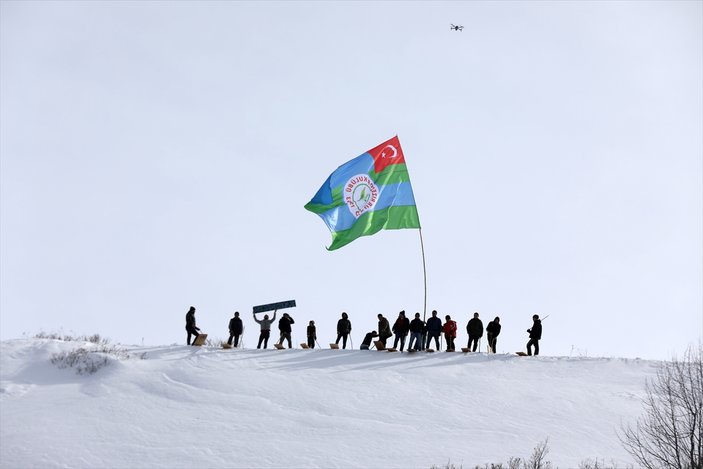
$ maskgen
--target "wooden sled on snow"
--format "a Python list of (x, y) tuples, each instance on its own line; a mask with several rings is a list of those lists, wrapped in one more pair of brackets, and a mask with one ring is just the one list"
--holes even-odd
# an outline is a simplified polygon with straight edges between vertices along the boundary
[(331, 349), (339, 349), (339, 345), (334, 343), (331, 343), (329, 344)]
[(225, 342), (224, 341), (221, 345), (223, 349), (231, 349), (233, 348), (232, 345), (229, 344)]
[(466, 347), (462, 347), (461, 350), (464, 353), (469, 353), (470, 351), (470, 349)]
[(200, 346), (204, 345), (206, 340), (208, 336), (208, 334), (204, 333), (200, 333), (196, 339), (194, 341), (192, 345), (195, 346)]
[(377, 350), (380, 351), (385, 351), (386, 349), (386, 348), (382, 341), (378, 340), (379, 341), (374, 341), (374, 344)]
[(302, 343), (301, 342), (300, 347), (304, 349), (308, 349), (310, 348), (307, 343)]
[(529, 355), (525, 352), (516, 352), (516, 355), (521, 356), (527, 356)]
[(274, 343), (274, 347), (279, 350), (285, 349), (284, 348), (283, 344), (279, 343)]

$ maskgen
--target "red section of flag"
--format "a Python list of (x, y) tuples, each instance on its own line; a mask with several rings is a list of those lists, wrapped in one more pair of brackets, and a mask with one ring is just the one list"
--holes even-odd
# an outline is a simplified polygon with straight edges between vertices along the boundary
[(374, 158), (374, 169), (376, 173), (379, 173), (389, 165), (396, 164), (405, 163), (404, 155), (397, 136), (395, 136), (389, 140), (375, 147), (367, 152)]

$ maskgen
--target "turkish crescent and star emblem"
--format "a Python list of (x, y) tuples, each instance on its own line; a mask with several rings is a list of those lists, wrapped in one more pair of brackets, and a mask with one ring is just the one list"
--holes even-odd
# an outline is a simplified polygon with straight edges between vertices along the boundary
[[(373, 210), (378, 200), (379, 194), (379, 188), (368, 174), (358, 174), (348, 179), (344, 186), (343, 191), (343, 195), (344, 201), (353, 216), (357, 218), (369, 211)], [(374, 171), (377, 175), (389, 166), (405, 163), (404, 155), (397, 136), (396, 136), (366, 152), (372, 156), (374, 163)]]
[(405, 162), (403, 151), (397, 136), (396, 136), (368, 151), (368, 153), (374, 158), (374, 169), (377, 174), (384, 170), (387, 166), (395, 164), (404, 164)]

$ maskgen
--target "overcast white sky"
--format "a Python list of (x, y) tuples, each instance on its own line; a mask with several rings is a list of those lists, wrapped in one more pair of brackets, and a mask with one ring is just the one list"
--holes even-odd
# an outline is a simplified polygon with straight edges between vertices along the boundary
[[(485, 320), (502, 317), (499, 351), (523, 350), (533, 312), (546, 316), (541, 353), (667, 358), (703, 336), (703, 2), (624, 2), (17, 2), (0, 3), (0, 339), (11, 339), (42, 330), (100, 334), (125, 343), (185, 343), (184, 316), (190, 304), (196, 307), (199, 326), (211, 335), (226, 338), (228, 320), (236, 309), (244, 315), (246, 346), (253, 346), (258, 332), (251, 318), (252, 305), (296, 299), (294, 342), (303, 342), (306, 322), (316, 320), (320, 344), (332, 341), (341, 311), (349, 312), (355, 346), (376, 324), (376, 313), (423, 312), (422, 260), (417, 230), (384, 231), (328, 253), (331, 238), (322, 220), (302, 208), (336, 167), (397, 134), (403, 146), (423, 228), (428, 272), (428, 309), (451, 315), (464, 327), (474, 310)], [(449, 23), (465, 25), (464, 32), (449, 31)]]

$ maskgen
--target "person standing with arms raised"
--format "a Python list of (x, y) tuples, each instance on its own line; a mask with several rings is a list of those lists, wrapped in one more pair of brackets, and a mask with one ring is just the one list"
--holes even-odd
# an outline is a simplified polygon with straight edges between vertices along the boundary
[(264, 349), (267, 349), (267, 344), (270, 337), (271, 324), (275, 321), (276, 317), (276, 309), (273, 314), (273, 318), (269, 319), (269, 317), (266, 313), (261, 321), (256, 318), (256, 313), (253, 313), (254, 320), (260, 325), (261, 330), (257, 346), (257, 349), (260, 349), (263, 341)]

